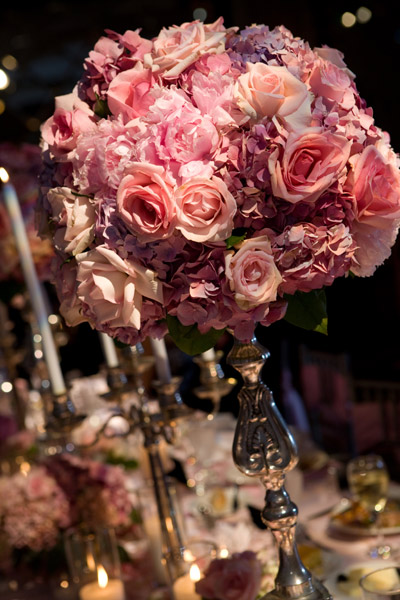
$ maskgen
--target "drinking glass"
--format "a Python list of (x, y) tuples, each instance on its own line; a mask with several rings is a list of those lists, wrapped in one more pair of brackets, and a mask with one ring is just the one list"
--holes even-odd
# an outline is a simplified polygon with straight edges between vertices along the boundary
[(395, 567), (393, 566), (380, 569), (372, 572), (362, 577), (360, 581), (360, 586), (362, 590), (364, 600), (400, 600), (400, 567)]
[(390, 554), (391, 548), (384, 542), (384, 538), (378, 527), (378, 519), (385, 507), (387, 500), (389, 481), (389, 476), (387, 468), (381, 456), (372, 455), (360, 456), (351, 460), (347, 466), (347, 477), (349, 488), (355, 498), (370, 514), (372, 526), (370, 532), (376, 536), (376, 543), (374, 547), (370, 549), (370, 556), (375, 557), (388, 558)]

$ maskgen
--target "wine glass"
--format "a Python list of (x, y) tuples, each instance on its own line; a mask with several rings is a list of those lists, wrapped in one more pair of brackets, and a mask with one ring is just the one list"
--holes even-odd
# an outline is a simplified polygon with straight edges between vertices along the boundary
[(392, 566), (377, 570), (363, 576), (360, 581), (360, 586), (362, 590), (364, 600), (400, 600), (400, 568), (398, 567)]
[(369, 512), (372, 524), (371, 531), (376, 537), (376, 543), (374, 547), (370, 549), (370, 556), (377, 558), (389, 558), (391, 550), (389, 545), (385, 543), (383, 535), (379, 530), (378, 523), (378, 519), (385, 507), (387, 500), (389, 481), (389, 476), (387, 468), (382, 457), (375, 455), (367, 455), (355, 458), (350, 461), (347, 466), (347, 479), (350, 491), (362, 507)]

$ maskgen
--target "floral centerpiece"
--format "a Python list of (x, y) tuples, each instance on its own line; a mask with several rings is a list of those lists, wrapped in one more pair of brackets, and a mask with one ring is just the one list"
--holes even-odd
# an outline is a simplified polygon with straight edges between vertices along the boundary
[(59, 455), (31, 465), (29, 469), (5, 476), (0, 477), (0, 570), (10, 572), (13, 568), (32, 567), (39, 572), (64, 566), (65, 560), (61, 535), (73, 528), (83, 528), (90, 531), (99, 527), (110, 527), (116, 529), (118, 536), (140, 533), (131, 517), (135, 511), (128, 493), (124, 473), (120, 467), (70, 455)]
[(388, 257), (398, 231), (400, 215), (400, 181), (398, 158), (391, 148), (388, 135), (375, 124), (372, 111), (358, 93), (352, 73), (337, 50), (326, 47), (313, 48), (283, 27), (252, 26), (240, 31), (224, 28), (222, 17), (210, 25), (196, 21), (163, 29), (152, 41), (140, 36), (140, 30), (117, 33), (108, 30), (85, 59), (83, 76), (71, 94), (57, 98), (55, 112), (42, 126), (44, 168), (39, 216), (41, 234), (51, 236), (57, 253), (54, 272), (63, 315), (71, 325), (86, 320), (91, 326), (131, 345), (149, 336), (162, 337), (168, 330), (181, 348), (195, 354), (213, 345), (226, 326), (241, 340), (250, 340), (256, 323), (268, 325), (283, 317), (297, 324), (305, 311), (309, 329), (327, 330), (322, 288), (345, 275), (368, 276)]

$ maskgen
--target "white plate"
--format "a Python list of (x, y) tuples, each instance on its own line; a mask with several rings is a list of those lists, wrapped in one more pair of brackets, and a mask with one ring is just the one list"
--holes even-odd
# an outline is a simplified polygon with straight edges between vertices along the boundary
[[(332, 530), (341, 533), (359, 537), (365, 537), (376, 536), (376, 530), (370, 527), (354, 524), (348, 524), (342, 523), (334, 519), (331, 519), (329, 526)], [(395, 535), (400, 533), (400, 523), (399, 525), (388, 527), (383, 527), (379, 529), (379, 533), (385, 535)], [(389, 499), (399, 502), (399, 498), (398, 494), (391, 494)], [(340, 505), (336, 513), (338, 514), (345, 512), (346, 508), (343, 509)]]
[(362, 592), (360, 587), (355, 587), (356, 592), (351, 594), (352, 595), (346, 593), (337, 586), (337, 579), (340, 574), (347, 575), (352, 571), (356, 569), (368, 569), (368, 573), (381, 568), (388, 567), (397, 565), (397, 563), (389, 560), (377, 559), (371, 559), (366, 561), (355, 563), (346, 568), (336, 572), (324, 581), (324, 585), (336, 600), (361, 600), (362, 596)]

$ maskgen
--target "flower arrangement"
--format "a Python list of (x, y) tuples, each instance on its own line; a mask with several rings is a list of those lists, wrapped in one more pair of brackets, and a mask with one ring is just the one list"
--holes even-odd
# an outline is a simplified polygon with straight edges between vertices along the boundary
[[(50, 278), (50, 264), (53, 257), (53, 249), (49, 240), (42, 240), (38, 237), (35, 225), (35, 207), (37, 202), (39, 189), (38, 179), (42, 163), (40, 149), (36, 146), (29, 144), (18, 146), (8, 142), (1, 142), (0, 147), (0, 165), (6, 168), (11, 177), (21, 203), (21, 207), (34, 262), (41, 280), (46, 280)], [(22, 273), (20, 269), (18, 252), (16, 247), (9, 217), (2, 202), (0, 208), (0, 282), (11, 280), (23, 281)]]
[(181, 348), (193, 354), (211, 347), (228, 326), (240, 340), (250, 340), (256, 324), (268, 325), (282, 317), (299, 324), (302, 306), (308, 316), (307, 328), (326, 330), (323, 288), (342, 275), (370, 276), (389, 255), (398, 231), (400, 216), (400, 187), (399, 160), (390, 145), (389, 136), (375, 124), (372, 111), (358, 93), (352, 74), (339, 51), (328, 47), (313, 48), (283, 27), (252, 26), (240, 31), (224, 28), (222, 17), (210, 25), (196, 21), (163, 29), (153, 41), (140, 37), (140, 30), (120, 34), (107, 30), (85, 60), (83, 76), (71, 94), (56, 98), (56, 112), (42, 125), (43, 171), (40, 209), (41, 233), (51, 237), (57, 253), (54, 272), (62, 313), (70, 325), (88, 320), (91, 326), (131, 345), (149, 336), (162, 337), (168, 330)]
[(203, 598), (211, 600), (255, 600), (262, 583), (262, 565), (253, 551), (246, 551), (241, 553), (237, 553), (228, 558), (214, 559), (207, 568), (202, 579), (195, 584), (196, 593)]
[(70, 455), (62, 455), (45, 460), (40, 464), (32, 465), (29, 471), (16, 473), (10, 476), (0, 477), (0, 538), (5, 539), (8, 547), (18, 550), (23, 549), (38, 552), (53, 549), (60, 541), (60, 533), (71, 527), (84, 527), (88, 529), (99, 527), (110, 527), (124, 530), (132, 527), (131, 514), (133, 507), (127, 491), (122, 468)]

